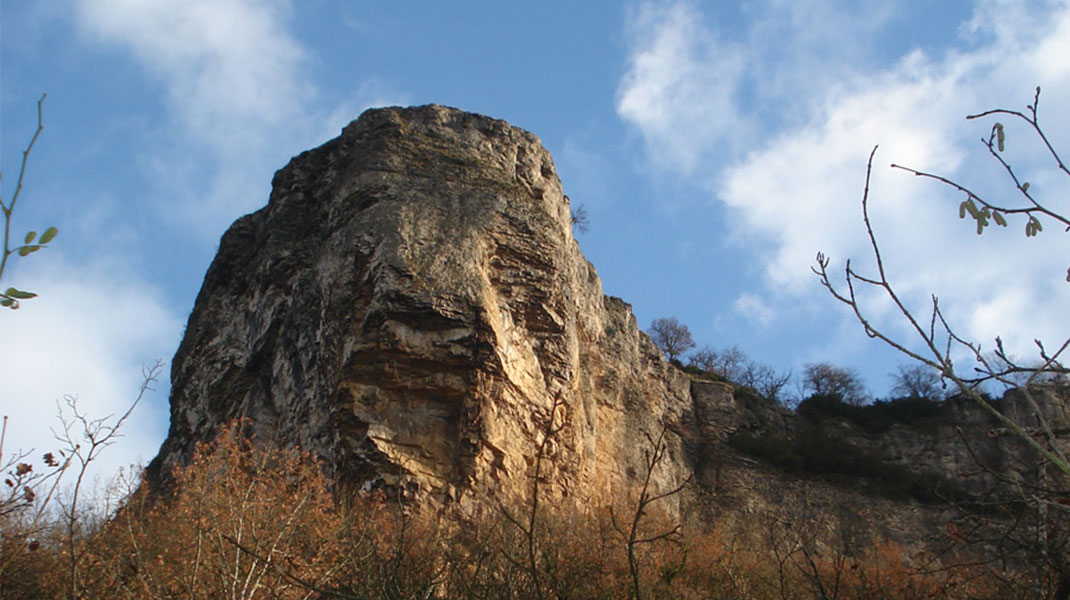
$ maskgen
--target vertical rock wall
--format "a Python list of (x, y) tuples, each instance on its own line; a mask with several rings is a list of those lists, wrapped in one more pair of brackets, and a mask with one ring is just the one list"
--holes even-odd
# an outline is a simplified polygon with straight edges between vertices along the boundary
[[(340, 137), (297, 157), (276, 174), (268, 206), (238, 220), (222, 238), (172, 366), (171, 430), (151, 470), (160, 473), (189, 457), (193, 444), (233, 417), (248, 417), (261, 439), (305, 448), (320, 456), (335, 476), (360, 487), (391, 486), (446, 501), (477, 494), (523, 495), (532, 474), (534, 454), (555, 397), (562, 405), (555, 418), (565, 427), (546, 444), (548, 493), (587, 502), (605, 500), (633, 485), (643, 474), (644, 432), (684, 428), (691, 405), (687, 378), (665, 364), (622, 300), (604, 296), (596, 272), (580, 253), (571, 231), (570, 210), (550, 156), (534, 135), (497, 120), (435, 105), (371, 110), (345, 128)], [(655, 485), (672, 486), (690, 473), (677, 435), (670, 435), (670, 456), (656, 474)]]

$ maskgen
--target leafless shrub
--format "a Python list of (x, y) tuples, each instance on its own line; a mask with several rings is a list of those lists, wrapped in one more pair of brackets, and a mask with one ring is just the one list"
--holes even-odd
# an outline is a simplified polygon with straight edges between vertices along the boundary
[(890, 374), (893, 381), (893, 386), (890, 391), (893, 396), (935, 400), (943, 397), (943, 388), (939, 372), (921, 364), (900, 364), (895, 373)]
[(847, 404), (856, 405), (862, 405), (869, 401), (870, 397), (859, 375), (853, 370), (834, 366), (828, 363), (813, 363), (805, 366), (802, 376), (802, 386), (805, 394), (835, 397)]
[(677, 361), (688, 350), (693, 349), (696, 345), (688, 328), (674, 317), (656, 319), (651, 323), (649, 334), (654, 342), (662, 351), (670, 362)]
[(777, 402), (785, 403), (784, 389), (791, 380), (791, 372), (781, 373), (769, 366), (751, 359), (737, 347), (733, 346), (721, 351), (706, 346), (691, 354), (688, 365), (714, 375), (741, 386), (751, 388), (764, 398)]

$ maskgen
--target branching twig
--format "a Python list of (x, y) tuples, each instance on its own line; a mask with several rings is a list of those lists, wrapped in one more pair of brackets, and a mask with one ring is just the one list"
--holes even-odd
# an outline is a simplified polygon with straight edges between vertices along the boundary
[[(1070, 476), (1070, 461), (1045, 410), (1035, 396), (1042, 377), (1065, 378), (1070, 372), (1060, 359), (1070, 346), (1069, 338), (1050, 354), (1039, 340), (1035, 340), (1041, 363), (1030, 366), (1019, 364), (1008, 355), (1000, 338), (996, 337), (996, 351), (991, 355), (983, 353), (980, 345), (964, 338), (953, 329), (934, 294), (927, 319), (920, 321), (897, 294), (886, 274), (880, 248), (869, 217), (868, 206), (873, 159), (877, 149), (876, 145), (868, 158), (862, 202), (863, 219), (877, 270), (876, 276), (861, 275), (847, 260), (842, 290), (833, 284), (828, 270), (829, 260), (819, 252), (814, 270), (821, 283), (837, 301), (849, 306), (866, 333), (916, 361), (938, 370), (944, 380), (950, 381), (968, 398), (999, 422), (1005, 429), (1037, 453), (1041, 460), (1036, 482), (1030, 485), (1023, 476), (1011, 477), (999, 473), (996, 480), (1014, 485), (1021, 503), (1037, 508), (1038, 531), (1044, 530), (1049, 506), (1064, 509), (1065, 494), (1048, 481), (1047, 466), (1053, 466), (1065, 482)], [(1026, 234), (1031, 237), (1042, 230), (1040, 218), (1045, 217), (1063, 225), (1070, 231), (1070, 218), (1042, 204), (1003, 156), (1005, 137), (1003, 125), (996, 122), (984, 143), (990, 155), (996, 159), (1026, 201), (1024, 206), (1006, 206), (985, 200), (972, 190), (946, 177), (893, 164), (893, 168), (938, 181), (966, 195), (960, 207), (960, 218), (968, 213), (977, 223), (977, 232), (981, 234), (991, 219), (1001, 226), (1007, 225), (1004, 215), (1019, 214), (1027, 216)], [(884, 333), (870, 321), (861, 305), (856, 286), (874, 288), (889, 298), (913, 331), (924, 350), (919, 350)], [(1020, 422), (1010, 411), (1001, 411), (980, 392), (980, 386), (990, 380), (1021, 390), (1029, 422)], [(1070, 173), (1038, 123), (1037, 112), (1040, 91), (1038, 87), (1033, 104), (1027, 107), (1030, 113), (1000, 109), (968, 116), (972, 119), (998, 114), (1010, 115), (1028, 123), (1040, 138), (1062, 173)], [(976, 363), (970, 375), (957, 372), (951, 354), (964, 351)], [(1039, 533), (1034, 541), (1041, 556), (1047, 556), (1051, 541)], [(1012, 523), (1001, 538), (993, 542), (1000, 548), (1017, 525)], [(1049, 501), (1058, 493), (1057, 502)], [(984, 470), (994, 472), (979, 462)]]
[[(80, 588), (78, 566), (80, 554), (76, 546), (77, 542), (78, 522), (80, 517), (78, 503), (89, 465), (98, 458), (101, 451), (114, 443), (121, 436), (120, 429), (155, 381), (163, 367), (162, 361), (157, 360), (153, 366), (143, 368), (143, 380), (136, 398), (122, 415), (110, 424), (111, 415), (97, 419), (90, 419), (77, 408), (77, 399), (72, 396), (66, 396), (66, 403), (72, 414), (72, 419), (68, 420), (61, 409), (58, 416), (61, 424), (62, 433), (54, 431), (54, 437), (65, 445), (72, 458), (79, 462), (69, 506), (64, 507), (64, 517), (67, 533), (65, 541), (68, 547), (68, 572), (71, 598), (78, 597)], [(70, 431), (75, 424), (79, 426), (81, 439), (86, 442), (85, 448)]]
[[(43, 130), (42, 107), (46, 95), (42, 94), (37, 103), (37, 127), (29, 143), (23, 153), (17, 183), (9, 203), (5, 203), (0, 196), (0, 212), (3, 216), (4, 222), (3, 249), (0, 253), (0, 279), (3, 278), (8, 259), (11, 255), (17, 253), (21, 256), (26, 256), (43, 248), (55, 237), (57, 230), (53, 227), (49, 227), (38, 239), (36, 232), (31, 232), (26, 235), (24, 243), (16, 247), (11, 248), (11, 228), (12, 214), (21, 192), (29, 156), (40, 134)], [(35, 297), (36, 293), (9, 287), (0, 292), (0, 307), (15, 309), (19, 308), (19, 301)]]
[[(997, 409), (979, 394), (976, 383), (962, 377), (955, 370), (951, 355), (952, 346), (967, 348), (991, 377), (996, 377), (997, 370), (989, 366), (979, 347), (955, 334), (939, 307), (938, 299), (933, 295), (929, 327), (923, 327), (900, 298), (887, 278), (880, 249), (868, 214), (869, 187), (873, 159), (878, 146), (875, 146), (869, 157), (862, 203), (864, 223), (876, 263), (879, 277), (873, 278), (859, 275), (848, 260), (845, 271), (846, 294), (840, 292), (832, 283), (827, 268), (830, 262), (821, 252), (817, 256), (817, 267), (812, 269), (819, 277), (821, 283), (835, 299), (849, 306), (869, 336), (880, 340), (906, 356), (940, 371), (942, 376), (951, 381), (968, 397), (1020, 437), (1060, 470), (1070, 477), (1070, 465), (1057, 446), (1048, 448), (1041, 444), (1020, 425)], [(909, 323), (930, 353), (931, 358), (914, 351), (876, 328), (865, 315), (856, 294), (855, 281), (881, 289), (893, 302), (899, 312)], [(946, 343), (938, 339), (935, 324), (939, 322), (941, 330), (938, 335), (946, 336)], [(1044, 415), (1038, 414), (1037, 418), (1044, 421)]]
[(626, 545), (634, 598), (638, 600), (642, 598), (639, 576), (638, 559), (636, 553), (638, 545), (662, 541), (678, 544), (681, 528), (679, 523), (669, 529), (646, 536), (640, 536), (640, 524), (650, 505), (657, 501), (680, 493), (690, 481), (691, 474), (678, 485), (671, 489), (658, 494), (651, 490), (651, 479), (655, 470), (664, 458), (669, 447), (665, 439), (668, 428), (664, 424), (658, 436), (655, 440), (648, 432), (643, 432), (649, 446), (645, 453), (645, 470), (644, 479), (628, 531), (624, 531), (617, 521), (615, 513), (611, 507), (610, 514), (613, 527), (618, 533), (627, 537)]
[[(988, 137), (981, 140), (990, 154), (1002, 167), (1013, 182), (1016, 189), (1028, 202), (1027, 206), (1015, 207), (1000, 205), (984, 199), (976, 192), (946, 177), (895, 164), (890, 167), (904, 170), (917, 176), (936, 180), (966, 195), (966, 199), (960, 206), (960, 218), (964, 218), (967, 213), (977, 222), (977, 233), (981, 234), (992, 218), (999, 226), (1006, 226), (1004, 215), (1021, 214), (1028, 216), (1025, 231), (1029, 238), (1042, 231), (1043, 225), (1036, 215), (1042, 215), (1065, 226), (1065, 231), (1070, 232), (1070, 218), (1041, 204), (1030, 190), (1030, 182), (1022, 181), (1012, 166), (1003, 156), (1005, 145), (1005, 129), (1002, 123), (997, 122), (993, 126)], [(966, 116), (967, 120), (1002, 114), (1012, 116), (1026, 122), (1043, 142), (1049, 155), (1054, 159), (1058, 169), (1070, 177), (1070, 171), (1048, 139), (1039, 123), (1037, 111), (1039, 103), (1040, 87), (1036, 87), (1033, 104), (1027, 106), (1028, 115), (1018, 111), (1003, 109), (996, 109)], [(1068, 268), (1066, 281), (1070, 282), (1070, 268)]]

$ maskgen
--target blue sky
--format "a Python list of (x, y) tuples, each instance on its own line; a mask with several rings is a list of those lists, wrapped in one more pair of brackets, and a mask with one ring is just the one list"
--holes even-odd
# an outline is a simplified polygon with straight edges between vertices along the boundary
[[(996, 334), (1025, 357), (1034, 338), (1057, 343), (1069, 336), (1066, 235), (1054, 227), (1027, 241), (1020, 222), (978, 238), (956, 215), (959, 196), (886, 166), (892, 161), (945, 174), (1004, 198), (1014, 195), (979, 142), (992, 123), (966, 122), (965, 114), (995, 107), (1023, 108), (1041, 84), (1041, 117), (1054, 144), (1070, 153), (1070, 3), (1020, 0), (929, 2), (755, 0), (744, 2), (372, 2), (257, 0), (58, 0), (47, 2), (3, 0), (0, 43), (3, 191), (9, 200), (22, 151), (34, 128), (36, 99), (46, 91), (44, 133), (35, 149), (14, 223), (15, 232), (56, 224), (62, 232), (51, 248), (14, 263), (2, 282), (41, 293), (16, 313), (0, 314), (0, 408), (14, 420), (9, 447), (47, 447), (57, 399), (72, 393), (93, 416), (114, 413), (135, 396), (143, 364), (171, 358), (219, 237), (233, 220), (265, 204), (272, 174), (295, 154), (324, 142), (369, 106), (440, 103), (501, 118), (537, 134), (554, 156), (566, 193), (590, 212), (590, 231), (578, 236), (582, 250), (598, 269), (606, 292), (631, 302), (642, 327), (658, 316), (677, 316), (700, 342), (718, 348), (737, 345), (753, 358), (786, 371), (821, 360), (857, 369), (877, 396), (885, 394), (899, 357), (866, 337), (850, 314), (823, 291), (809, 269), (819, 249), (841, 270), (845, 258), (870, 264), (859, 207), (869, 149), (880, 144), (873, 184), (873, 215), (893, 279), (912, 306), (921, 308), (935, 292), (963, 335), (990, 346)], [(143, 403), (105, 467), (151, 459), (167, 430), (167, 377)], [(1023, 128), (1008, 128), (1012, 158), (1038, 191), (1067, 212), (1066, 185)], [(875, 323), (909, 340), (887, 301), (867, 297)]]

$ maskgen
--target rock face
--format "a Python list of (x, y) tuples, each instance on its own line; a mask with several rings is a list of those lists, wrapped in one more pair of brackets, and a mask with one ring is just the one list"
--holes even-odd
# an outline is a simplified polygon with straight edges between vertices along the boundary
[[(556, 400), (555, 427), (564, 426), (546, 445), (542, 474), (550, 494), (586, 502), (605, 500), (633, 485), (644, 473), (645, 432), (684, 429), (692, 413), (688, 378), (665, 363), (622, 300), (604, 296), (595, 269), (582, 255), (572, 235), (570, 210), (551, 158), (535, 136), (505, 122), (436, 105), (370, 110), (344, 129), (340, 137), (295, 158), (275, 176), (268, 206), (235, 222), (221, 240), (172, 365), (171, 430), (149, 473), (161, 473), (190, 456), (194, 442), (210, 437), (217, 426), (237, 416), (249, 419), (260, 438), (299, 446), (320, 456), (336, 477), (361, 487), (389, 486), (447, 502), (478, 494), (523, 495), (533, 472), (533, 459)], [(678, 435), (669, 435), (669, 455), (655, 473), (655, 485), (668, 488), (691, 473)]]
[[(797, 414), (728, 383), (694, 380), (665, 362), (622, 300), (603, 295), (599, 279), (572, 236), (570, 209), (550, 156), (535, 136), (499, 120), (433, 105), (368, 111), (330, 142), (298, 156), (276, 174), (268, 206), (235, 222), (222, 238), (172, 365), (171, 429), (148, 474), (158, 481), (191, 457), (194, 445), (234, 418), (244, 417), (262, 442), (300, 447), (320, 457), (334, 480), (353, 487), (384, 488), (429, 502), (475, 508), (527, 498), (540, 448), (542, 493), (559, 502), (592, 507), (618, 502), (641, 484), (647, 473), (648, 437), (667, 429), (667, 453), (651, 477), (654, 494), (693, 478), (685, 493), (661, 501), (661, 507), (692, 520), (734, 520), (747, 530), (794, 520), (864, 524), (863, 529), (911, 545), (960, 514), (917, 490), (912, 480), (950, 483), (970, 494), (985, 493), (996, 480), (984, 473), (1035, 472), (1033, 455), (978, 408), (943, 402), (935, 416), (874, 424), (839, 411)], [(1065, 388), (1044, 402), (1061, 439), (1070, 440)], [(1026, 424), (1029, 406), (1008, 396), (1001, 405)], [(911, 486), (906, 495), (884, 493), (889, 481)], [(978, 440), (968, 450), (960, 438)]]

